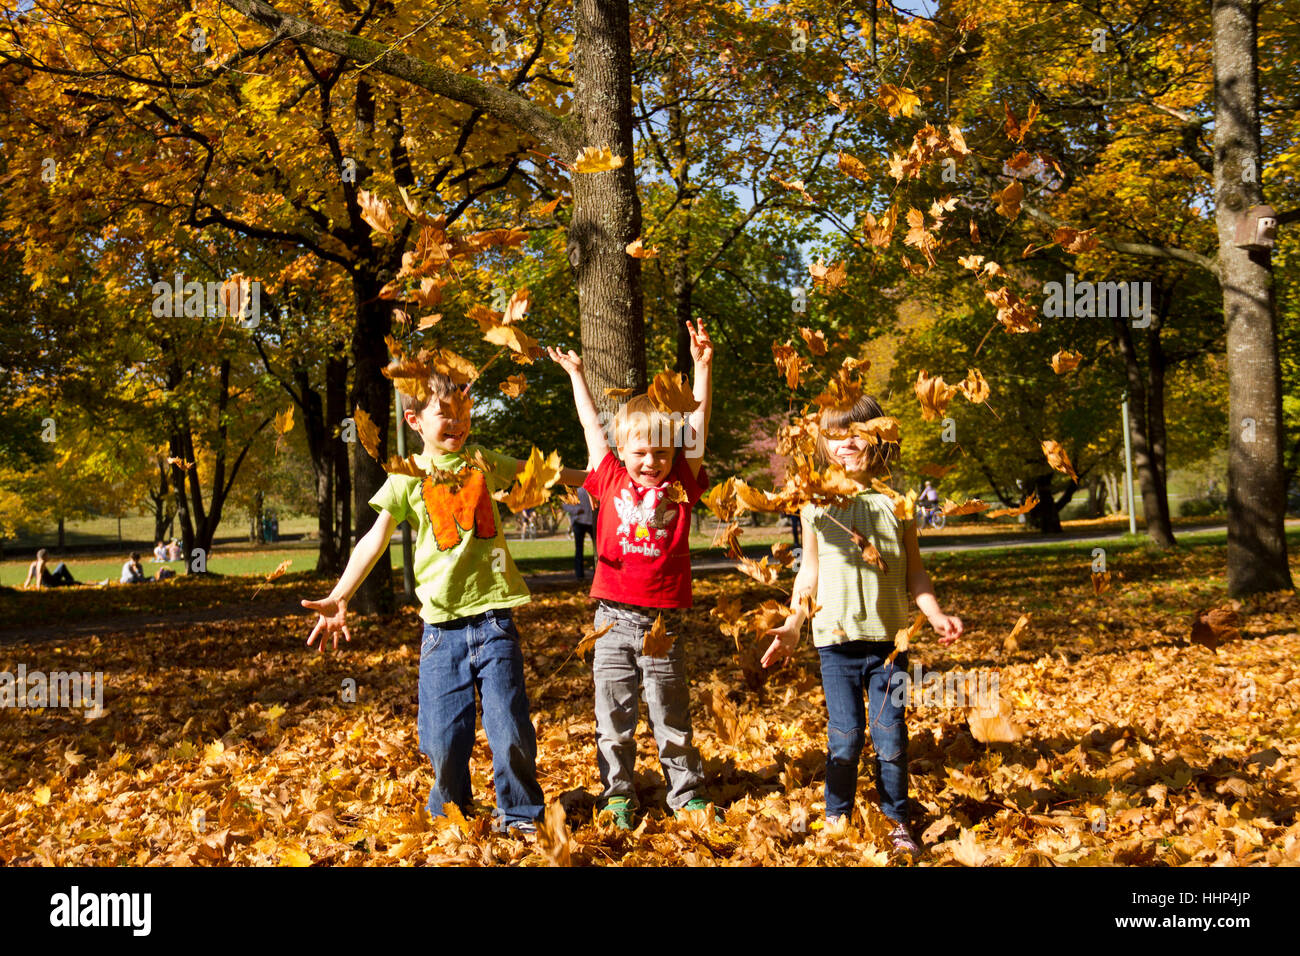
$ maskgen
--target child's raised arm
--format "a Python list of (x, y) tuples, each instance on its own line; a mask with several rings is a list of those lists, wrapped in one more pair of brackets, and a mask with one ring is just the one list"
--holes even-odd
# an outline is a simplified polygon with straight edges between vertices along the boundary
[(690, 438), (685, 458), (694, 475), (698, 474), (704, 455), (711, 410), (713, 346), (701, 319), (694, 325), (686, 323), (691, 340), (690, 348), (694, 364), (694, 377), (693, 396), (699, 404), (689, 417)]
[(566, 354), (548, 346), (547, 351), (551, 359), (561, 365), (569, 374), (574, 391), (575, 403), (584, 431), (589, 455), (587, 467), (589, 471), (597, 468), (609, 452), (604, 430), (583, 373), (583, 365), (581, 357), (571, 350)]
[(318, 650), (323, 652), (327, 635), (333, 635), (333, 645), (336, 650), (339, 632), (350, 642), (350, 636), (345, 623), (347, 602), (355, 592), (389, 544), (396, 524), (391, 513), (380, 511), (372, 528), (357, 542), (346, 567), (335, 587), (326, 598), (318, 601), (302, 600), (301, 606), (319, 612), (319, 620), (305, 643), (310, 646), (319, 634), (321, 639)]
[(766, 668), (776, 661), (790, 656), (798, 643), (807, 614), (805, 598), (815, 600), (817, 594), (819, 569), (815, 530), (806, 514), (801, 514), (801, 540), (804, 544), (801, 556), (801, 562), (793, 585), (791, 601), (793, 612), (780, 627), (769, 629), (765, 636), (774, 636), (773, 641), (761, 658), (762, 667)]
[(924, 613), (934, 629), (940, 634), (939, 644), (948, 645), (959, 639), (964, 629), (960, 618), (944, 614), (933, 592), (933, 584), (923, 565), (915, 522), (908, 522), (904, 532), (904, 543), (907, 559), (907, 585), (919, 610)]

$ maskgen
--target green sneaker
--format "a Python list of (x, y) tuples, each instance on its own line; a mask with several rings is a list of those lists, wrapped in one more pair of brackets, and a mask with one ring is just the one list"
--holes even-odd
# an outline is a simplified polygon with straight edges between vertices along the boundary
[[(680, 808), (674, 812), (674, 819), (680, 819), (682, 813), (687, 812), (691, 812), (706, 811), (709, 805), (708, 801), (702, 798), (693, 798)], [(715, 806), (714, 811), (714, 821), (718, 823), (725, 823), (725, 814), (721, 809)]]
[(611, 814), (613, 824), (617, 829), (629, 831), (633, 829), (633, 810), (629, 798), (621, 796), (615, 796), (608, 799), (599, 816), (603, 817), (607, 814)]

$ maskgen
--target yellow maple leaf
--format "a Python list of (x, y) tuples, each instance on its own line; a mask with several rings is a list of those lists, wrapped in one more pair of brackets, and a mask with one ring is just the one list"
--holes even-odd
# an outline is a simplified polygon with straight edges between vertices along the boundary
[(579, 173), (593, 173), (616, 169), (623, 166), (625, 159), (621, 156), (614, 156), (610, 147), (597, 148), (588, 146), (583, 148), (573, 164), (573, 171)]

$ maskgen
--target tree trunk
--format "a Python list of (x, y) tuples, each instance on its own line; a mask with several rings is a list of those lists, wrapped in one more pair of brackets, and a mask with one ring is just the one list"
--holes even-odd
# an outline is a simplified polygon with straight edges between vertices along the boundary
[[(391, 331), (391, 302), (379, 299), (378, 294), (384, 283), (371, 272), (362, 270), (353, 275), (353, 286), (357, 316), (352, 343), (355, 374), (351, 400), (352, 408), (361, 408), (369, 414), (378, 430), (379, 462), (362, 450), (353, 456), (352, 501), (358, 539), (370, 530), (378, 516), (368, 502), (388, 478), (380, 462), (388, 458), (388, 436), (392, 405), (392, 384), (381, 374), (389, 359), (385, 338)], [(396, 607), (392, 583), (392, 566), (389, 549), (385, 548), (370, 572), (354, 594), (350, 607), (360, 613), (391, 615)]]
[(567, 246), (578, 292), (583, 357), (589, 384), (599, 407), (613, 408), (604, 389), (616, 387), (646, 388), (646, 352), (640, 260), (627, 254), (626, 245), (641, 235), (642, 222), (633, 161), (629, 16), (628, 0), (575, 0), (575, 42), (573, 51), (574, 113), (580, 124), (582, 141), (589, 146), (608, 147), (625, 161), (619, 169), (572, 176), (574, 205)]
[(1144, 517), (1149, 536), (1158, 547), (1167, 548), (1175, 544), (1169, 517), (1167, 500), (1150, 444), (1149, 426), (1150, 404), (1147, 384), (1131, 332), (1130, 318), (1116, 315), (1112, 320), (1124, 362), (1130, 409), (1128, 419), (1133, 461), (1143, 502)]
[(65, 524), (64, 519), (61, 515), (57, 521), (57, 550), (62, 553), (65, 543)]
[(1258, 3), (1253, 0), (1212, 0), (1215, 84), (1214, 163), (1220, 280), (1223, 289), (1229, 383), (1229, 458), (1227, 575), (1229, 593), (1234, 596), (1292, 588), (1284, 529), (1285, 504), (1280, 368), (1270, 252), (1245, 250), (1234, 245), (1238, 221), (1252, 205), (1262, 204), (1257, 47)]
[(1038, 496), (1038, 502), (1028, 514), (1028, 520), (1032, 526), (1043, 533), (1058, 534), (1062, 532), (1057, 504), (1051, 490), (1053, 474), (1049, 472), (1035, 475), (1030, 479)]
[[(673, 283), (676, 346), (675, 369), (689, 376), (694, 371), (690, 353), (690, 340), (687, 324), (692, 318), (692, 293), (690, 262), (693, 195), (687, 182), (689, 162), (685, 113), (679, 102), (668, 110), (671, 155), (676, 167), (669, 173), (676, 181), (682, 207), (681, 220), (676, 231)], [(676, 61), (674, 57), (670, 60), (667, 93), (672, 100), (679, 101), (681, 93)]]

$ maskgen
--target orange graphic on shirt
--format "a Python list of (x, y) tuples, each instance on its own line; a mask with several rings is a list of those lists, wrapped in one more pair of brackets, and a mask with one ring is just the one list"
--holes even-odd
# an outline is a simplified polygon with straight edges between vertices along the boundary
[(437, 484), (427, 477), (422, 482), (422, 495), (431, 523), (438, 549), (444, 551), (456, 547), (462, 541), (462, 530), (473, 530), (474, 536), (483, 539), (495, 539), (496, 529), (492, 503), (483, 471), (471, 468), (471, 474), (453, 494), (444, 484)]

